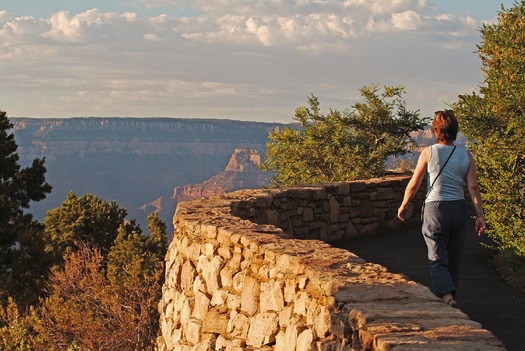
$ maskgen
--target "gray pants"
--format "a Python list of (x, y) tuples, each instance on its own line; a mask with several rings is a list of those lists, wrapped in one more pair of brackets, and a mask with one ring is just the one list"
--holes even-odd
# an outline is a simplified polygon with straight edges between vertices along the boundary
[(436, 296), (441, 297), (448, 293), (452, 293), (454, 297), (458, 286), (460, 271), (460, 265), (464, 250), (466, 234), (467, 212), (466, 200), (459, 200), (457, 201), (436, 201), (428, 202), (425, 207), (423, 221), (422, 230), (428, 251), (428, 257), (432, 280), (433, 291)]

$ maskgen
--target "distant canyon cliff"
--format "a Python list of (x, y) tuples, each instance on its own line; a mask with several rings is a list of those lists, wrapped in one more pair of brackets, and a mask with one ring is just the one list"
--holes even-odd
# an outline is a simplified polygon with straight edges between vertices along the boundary
[[(154, 210), (159, 210), (161, 218), (170, 226), (176, 203), (181, 198), (174, 189), (206, 181), (222, 172), (231, 173), (231, 168), (228, 164), (245, 157), (238, 152), (256, 155), (257, 161), (238, 167), (251, 167), (260, 161), (264, 156), (268, 133), (276, 128), (283, 128), (285, 124), (206, 119), (146, 118), (11, 118), (21, 164), (28, 165), (36, 157), (46, 157), (47, 181), (53, 186), (53, 190), (44, 201), (32, 205), (30, 211), (37, 219), (42, 220), (47, 210), (59, 206), (70, 190), (79, 195), (90, 193), (102, 199), (118, 201), (119, 206), (127, 208), (129, 218), (136, 219), (145, 230), (145, 217)], [(230, 175), (233, 181), (241, 184), (227, 185), (227, 177), (220, 182), (228, 190), (235, 190), (244, 185), (254, 186), (255, 178), (263, 176), (241, 171), (249, 178)], [(184, 197), (182, 189), (179, 195)]]
[[(86, 193), (95, 195), (104, 200), (114, 200), (122, 207), (127, 208), (129, 219), (135, 219), (146, 230), (146, 215), (157, 210), (170, 229), (176, 204), (180, 201), (221, 194), (239, 189), (263, 187), (269, 177), (258, 168), (265, 156), (266, 143), (270, 131), (288, 126), (284, 124), (210, 119), (146, 118), (86, 118), (11, 118), (21, 163), (25, 167), (36, 157), (45, 157), (47, 170), (46, 180), (53, 186), (53, 192), (43, 201), (31, 205), (30, 211), (39, 220), (43, 219), (47, 210), (57, 207), (65, 200), (68, 192), (72, 191), (80, 196)], [(434, 138), (429, 130), (412, 134), (418, 145), (429, 145)]]
[(261, 163), (261, 157), (258, 151), (254, 149), (244, 148), (239, 148), (234, 151), (225, 169), (221, 172), (207, 180), (198, 184), (190, 184), (174, 188), (173, 197), (176, 203), (195, 199), (219, 195), (241, 189), (250, 189), (261, 188), (268, 184), (269, 175), (260, 169)]

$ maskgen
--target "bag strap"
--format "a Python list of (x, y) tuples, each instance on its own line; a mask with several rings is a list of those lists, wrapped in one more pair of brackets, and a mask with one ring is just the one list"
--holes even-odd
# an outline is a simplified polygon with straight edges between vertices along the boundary
[(456, 148), (456, 146), (455, 145), (452, 151), (448, 157), (438, 173), (438, 174), (432, 183), (429, 189), (429, 190), (426, 195), (424, 201), (425, 201), (428, 196), (433, 189), (433, 187), (436, 181), (445, 167), (455, 150)]

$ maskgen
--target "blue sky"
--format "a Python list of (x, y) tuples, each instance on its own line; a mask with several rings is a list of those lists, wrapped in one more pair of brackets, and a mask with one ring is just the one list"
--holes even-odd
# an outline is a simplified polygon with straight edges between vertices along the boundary
[(89, 0), (0, 0), (0, 108), (13, 117), (144, 116), (223, 118), (245, 120), (291, 122), (296, 106), (305, 104), (309, 94), (318, 95), (322, 110), (350, 108), (359, 98), (358, 88), (372, 84), (405, 86), (408, 109), (420, 109), (423, 116), (456, 101), (458, 94), (474, 91), (483, 78), (475, 46), (480, 42), (479, 27), (494, 20), (502, 4), (511, 7), (515, 1), (479, 0), (228, 0)]

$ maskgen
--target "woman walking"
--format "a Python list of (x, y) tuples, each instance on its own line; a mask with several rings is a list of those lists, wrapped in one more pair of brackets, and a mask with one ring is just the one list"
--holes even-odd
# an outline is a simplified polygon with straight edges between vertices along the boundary
[(458, 285), (461, 261), (463, 255), (468, 215), (463, 186), (466, 180), (472, 202), (476, 212), (475, 229), (479, 236), (485, 229), (485, 224), (481, 197), (478, 185), (476, 167), (472, 155), (463, 147), (454, 145), (458, 131), (458, 122), (451, 110), (436, 111), (432, 125), (436, 140), (435, 144), (424, 149), (419, 158), (412, 177), (406, 188), (403, 201), (398, 210), (398, 219), (405, 221), (407, 205), (415, 196), (426, 174), (428, 185), (424, 208), (422, 230), (427, 247), (432, 281), (432, 288), (435, 295), (448, 305), (458, 308), (455, 298)]

